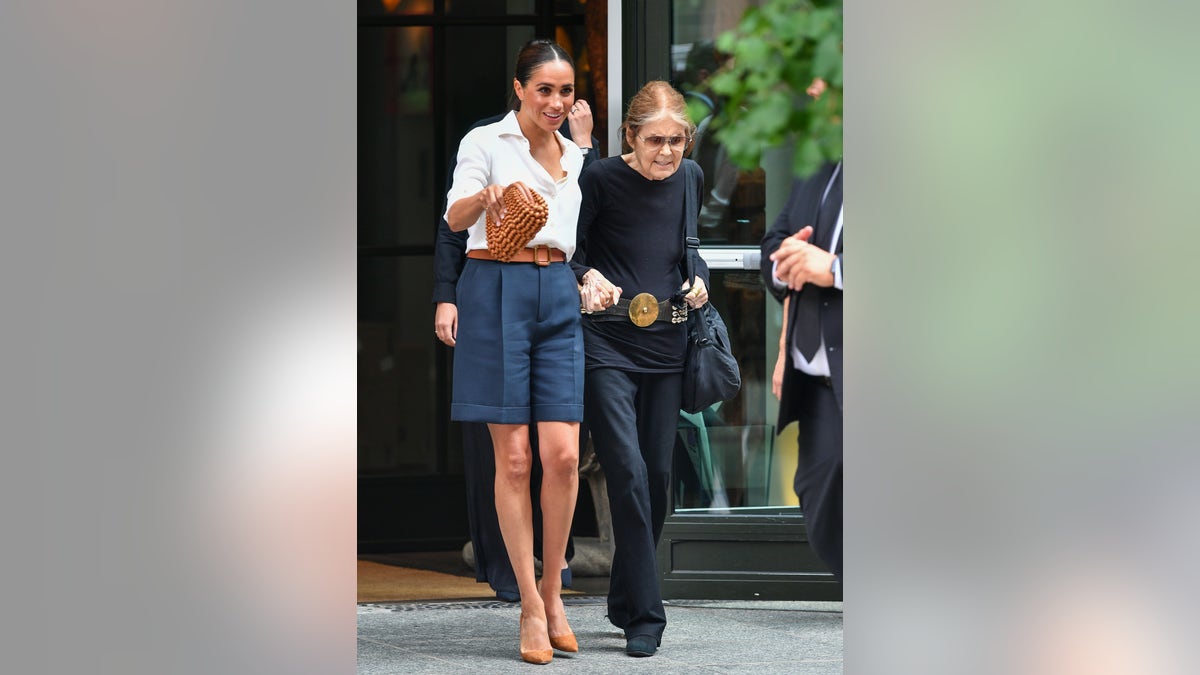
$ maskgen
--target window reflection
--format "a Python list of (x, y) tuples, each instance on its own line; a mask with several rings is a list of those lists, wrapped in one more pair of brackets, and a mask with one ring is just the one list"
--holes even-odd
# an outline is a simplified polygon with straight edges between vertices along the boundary
[(446, 0), (445, 5), (447, 15), (470, 16), (502, 16), (508, 14), (533, 14), (535, 10), (535, 0)]
[(436, 401), (427, 394), (435, 386), (434, 355), (435, 345), (429, 338), (426, 321), (412, 321), (411, 317), (427, 317), (433, 272), (431, 258), (363, 258), (358, 261), (358, 392), (358, 469), (360, 474), (424, 475), (435, 471), (437, 466), (434, 439), (435, 427), (428, 422), (434, 418)]
[(708, 86), (708, 82), (729, 56), (716, 51), (715, 40), (720, 33), (733, 28), (746, 8), (759, 3), (745, 1), (676, 3), (673, 14), (675, 43), (671, 47), (672, 77), (674, 85), (684, 92), (691, 118), (698, 126), (690, 157), (700, 165), (705, 175), (705, 195), (702, 202), (699, 236), (704, 244), (757, 245), (765, 232), (765, 182), (762, 170), (740, 170), (729, 161), (726, 150), (713, 136), (710, 129), (712, 119), (724, 103)]
[(697, 509), (719, 510), (796, 504), (789, 485), (795, 465), (794, 451), (785, 457), (776, 455), (780, 444), (775, 434), (774, 417), (768, 418), (767, 398), (771, 397), (766, 346), (767, 341), (765, 320), (767, 294), (757, 271), (712, 270), (711, 300), (722, 315), (730, 332), (732, 350), (737, 358), (742, 377), (742, 388), (735, 398), (697, 414), (680, 413), (673, 469), (674, 506), (676, 510)]
[(425, 15), (433, 13), (433, 0), (358, 0), (358, 16), (414, 15)]
[(434, 126), (430, 89), (431, 71), (432, 29), (428, 27), (403, 27), (387, 28), (359, 27), (359, 55), (359, 245), (427, 244), (438, 202), (433, 178), (433, 148)]

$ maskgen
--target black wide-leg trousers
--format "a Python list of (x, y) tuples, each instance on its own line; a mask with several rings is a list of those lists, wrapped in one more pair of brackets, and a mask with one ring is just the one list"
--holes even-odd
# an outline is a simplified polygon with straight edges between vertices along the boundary
[(666, 620), (658, 579), (656, 550), (667, 512), (670, 471), (678, 424), (682, 377), (681, 373), (637, 373), (608, 368), (588, 369), (585, 379), (585, 419), (591, 432), (597, 457), (605, 473), (612, 516), (615, 544), (608, 599), (608, 617), (613, 624), (624, 629), (628, 638), (648, 634), (660, 643)]

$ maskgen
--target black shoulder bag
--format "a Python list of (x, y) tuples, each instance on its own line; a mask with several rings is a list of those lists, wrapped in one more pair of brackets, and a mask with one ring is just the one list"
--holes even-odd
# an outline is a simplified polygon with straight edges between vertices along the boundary
[[(711, 302), (707, 302), (700, 309), (689, 309), (687, 323), (688, 336), (683, 375), (683, 392), (681, 408), (688, 413), (698, 413), (717, 403), (731, 399), (739, 393), (741, 381), (739, 367), (731, 351), (727, 328), (720, 315)], [(695, 165), (685, 161), (685, 250), (687, 281), (695, 280), (694, 256), (698, 256), (699, 240), (697, 236), (698, 202), (699, 198), (696, 183)]]

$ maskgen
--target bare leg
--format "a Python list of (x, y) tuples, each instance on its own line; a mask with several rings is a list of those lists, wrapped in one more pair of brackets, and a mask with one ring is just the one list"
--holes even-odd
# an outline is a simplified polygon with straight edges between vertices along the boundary
[(557, 637), (572, 634), (561, 599), (561, 570), (566, 564), (565, 554), (578, 492), (579, 447), (579, 424), (566, 422), (538, 422), (540, 456), (543, 470), (541, 500), (543, 527), (543, 572), (540, 588), (550, 635)]
[(495, 490), (497, 515), (505, 546), (516, 578), (521, 600), (521, 629), (520, 642), (522, 650), (550, 650), (544, 602), (538, 591), (533, 557), (532, 508), (529, 485), (532, 460), (528, 426), (516, 424), (488, 424), (495, 450), (496, 467)]

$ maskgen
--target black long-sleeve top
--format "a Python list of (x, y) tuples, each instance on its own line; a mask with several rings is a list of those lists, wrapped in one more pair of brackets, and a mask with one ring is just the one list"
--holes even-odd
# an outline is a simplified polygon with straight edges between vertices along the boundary
[[(645, 178), (618, 155), (597, 161), (579, 180), (582, 193), (576, 251), (570, 262), (580, 283), (588, 270), (595, 268), (620, 289), (624, 300), (646, 291), (660, 301), (670, 298), (682, 285), (687, 266), (684, 260), (685, 194), (687, 175), (684, 165), (663, 181)], [(682, 368), (686, 345), (686, 324), (657, 321), (642, 329), (629, 321), (596, 321), (584, 318), (585, 368), (610, 367), (633, 372), (679, 372)], [(697, 255), (695, 274), (709, 284), (709, 268)], [(703, 172), (695, 165), (696, 194), (702, 194)]]

